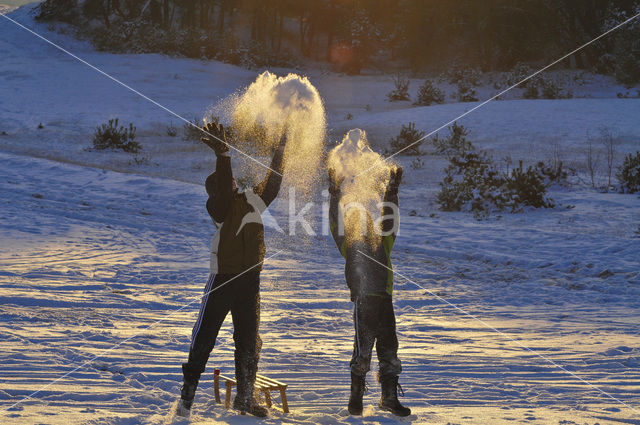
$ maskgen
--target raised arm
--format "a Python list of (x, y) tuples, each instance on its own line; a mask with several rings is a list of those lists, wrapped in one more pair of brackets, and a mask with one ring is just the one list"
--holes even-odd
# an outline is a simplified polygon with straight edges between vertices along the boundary
[(260, 196), (262, 200), (267, 208), (277, 196), (281, 186), (282, 179), (282, 175), (284, 171), (284, 163), (283, 159), (286, 142), (286, 136), (283, 134), (275, 151), (270, 166), (270, 168), (262, 182), (253, 189), (256, 194)]
[(340, 215), (340, 209), (339, 204), (341, 196), (341, 188), (340, 188), (343, 178), (337, 178), (333, 169), (329, 169), (328, 173), (329, 175), (329, 190), (330, 196), (329, 219), (330, 230), (333, 238), (338, 248), (344, 257), (346, 254), (346, 250), (343, 219)]
[(216, 154), (216, 171), (207, 177), (205, 184), (206, 191), (209, 197), (206, 203), (206, 207), (208, 212), (215, 223), (223, 223), (227, 214), (233, 198), (233, 181), (231, 164), (229, 154), (228, 156), (229, 149), (223, 126), (210, 123), (206, 125), (203, 129), (208, 135), (202, 138), (203, 142), (213, 149)]
[(383, 236), (389, 235), (396, 236), (399, 224), (398, 189), (402, 179), (403, 171), (402, 166), (390, 171), (390, 180), (385, 193), (383, 209), (382, 211), (383, 219), (381, 224)]

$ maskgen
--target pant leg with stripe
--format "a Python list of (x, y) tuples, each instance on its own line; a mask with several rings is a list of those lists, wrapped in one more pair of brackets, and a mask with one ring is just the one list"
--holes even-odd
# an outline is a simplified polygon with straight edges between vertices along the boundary
[(354, 299), (354, 323), (355, 331), (353, 355), (350, 363), (351, 371), (355, 374), (361, 376), (365, 375), (370, 369), (371, 357), (376, 335), (375, 328), (372, 327), (375, 314), (371, 309), (366, 296), (361, 296)]
[(215, 344), (218, 333), (220, 328), (232, 306), (233, 298), (233, 285), (234, 281), (227, 282), (237, 275), (230, 275), (210, 274), (202, 299), (199, 315), (192, 332), (192, 339), (187, 363), (183, 363), (183, 371), (185, 376), (197, 381), (204, 370), (210, 354)]
[(236, 375), (239, 381), (250, 382), (252, 388), (255, 377), (261, 344), (259, 333), (259, 319), (260, 315), (259, 294), (259, 271), (252, 271), (239, 275), (210, 275), (207, 283), (202, 301), (199, 315), (193, 330), (188, 362), (183, 364), (183, 371), (185, 376), (197, 381), (204, 370), (211, 352), (215, 344), (218, 333), (227, 315), (231, 310), (233, 318), (236, 366)]

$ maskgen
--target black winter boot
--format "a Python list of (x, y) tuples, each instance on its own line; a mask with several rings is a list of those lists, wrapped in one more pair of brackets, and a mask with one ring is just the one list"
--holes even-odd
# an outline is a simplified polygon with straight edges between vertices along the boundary
[(268, 409), (260, 405), (252, 394), (248, 397), (237, 395), (234, 400), (233, 405), (234, 409), (238, 410), (242, 414), (248, 413), (257, 417), (263, 418), (268, 416)]
[(236, 354), (236, 370), (237, 394), (234, 400), (233, 405), (234, 409), (239, 410), (241, 414), (248, 413), (257, 417), (266, 417), (269, 411), (264, 407), (259, 405), (254, 396), (254, 387), (257, 371), (257, 359), (248, 359), (245, 355), (242, 360)]
[(398, 416), (408, 416), (411, 414), (411, 410), (400, 403), (397, 397), (398, 381), (398, 376), (385, 376), (380, 378), (382, 393), (379, 407), (383, 410), (388, 411)]
[(349, 400), (348, 406), (348, 410), (351, 415), (362, 415), (363, 409), (363, 395), (366, 389), (366, 375), (358, 375), (351, 372), (351, 394)]
[(192, 373), (185, 369), (183, 364), (183, 384), (181, 388), (181, 398), (178, 405), (177, 412), (178, 416), (189, 416), (192, 405), (197, 387), (199, 379), (199, 375)]

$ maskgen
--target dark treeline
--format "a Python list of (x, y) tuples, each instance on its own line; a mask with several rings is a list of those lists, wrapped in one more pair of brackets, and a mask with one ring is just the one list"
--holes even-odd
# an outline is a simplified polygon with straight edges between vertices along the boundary
[[(87, 0), (47, 0), (41, 7), (41, 18), (65, 20), (76, 24), (93, 20), (93, 38), (98, 46), (107, 50), (158, 51), (198, 57), (216, 57), (230, 60), (244, 51), (264, 56), (263, 61), (298, 58), (332, 62), (345, 71), (356, 73), (364, 66), (405, 68), (416, 72), (459, 64), (484, 70), (507, 70), (519, 62), (534, 63), (554, 59), (595, 37), (616, 23), (640, 10), (640, 2), (636, 0), (307, 0)], [(620, 35), (626, 32), (640, 33), (640, 25), (635, 24), (575, 55), (564, 65), (573, 68), (611, 67), (615, 64), (599, 63), (613, 60), (602, 55), (616, 55), (616, 40), (626, 40), (627, 54), (640, 56), (640, 46), (632, 41), (640, 38)], [(101, 22), (97, 31), (95, 22)]]

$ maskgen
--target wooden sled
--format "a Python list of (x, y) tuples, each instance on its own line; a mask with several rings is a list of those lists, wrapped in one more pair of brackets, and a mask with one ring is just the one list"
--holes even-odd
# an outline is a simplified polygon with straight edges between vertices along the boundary
[[(271, 391), (280, 391), (283, 413), (289, 413), (289, 409), (286, 396), (286, 391), (287, 385), (275, 380), (262, 375), (257, 375), (254, 389), (258, 395), (263, 393), (267, 407), (272, 407)], [(220, 394), (220, 381), (223, 380), (226, 388), (225, 401), (225, 408), (229, 409), (231, 405), (231, 392), (233, 387), (237, 385), (236, 379), (222, 375), (221, 374), (219, 369), (214, 369), (214, 383), (215, 399), (217, 403), (221, 403)]]

